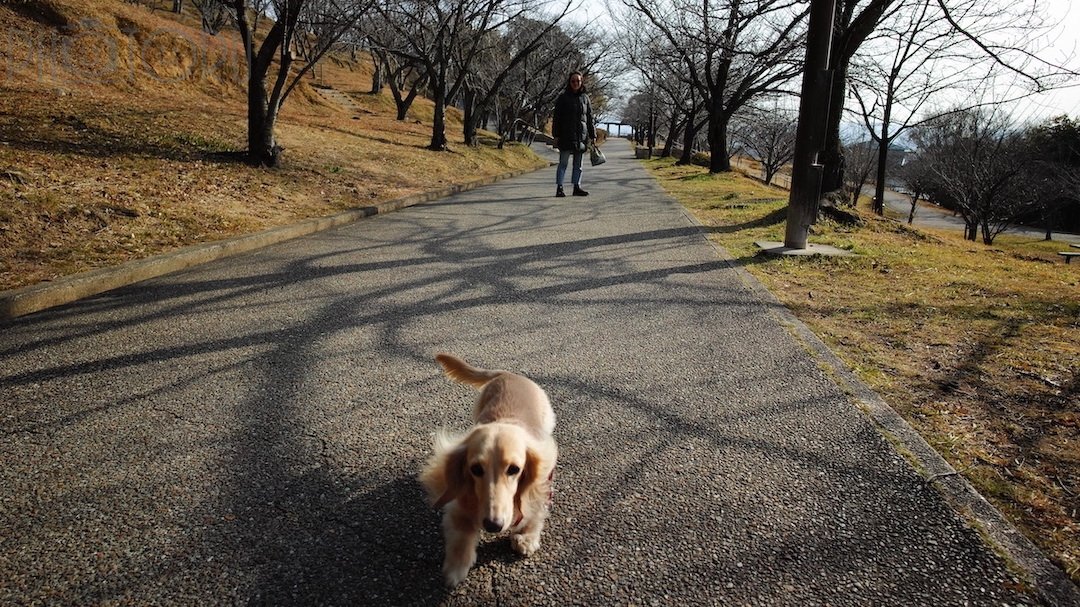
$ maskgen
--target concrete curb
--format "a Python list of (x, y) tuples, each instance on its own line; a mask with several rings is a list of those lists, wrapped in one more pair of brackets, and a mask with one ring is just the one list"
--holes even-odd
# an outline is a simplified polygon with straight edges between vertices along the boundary
[(112, 267), (96, 269), (25, 287), (0, 292), (0, 322), (6, 322), (22, 316), (197, 265), (247, 252), (292, 239), (355, 222), (365, 218), (432, 201), (499, 181), (546, 168), (542, 167), (513, 171), (436, 190), (412, 195), (323, 217), (313, 218), (247, 235), (212, 242), (193, 245)]
[(1080, 590), (1061, 569), (1053, 564), (1041, 549), (1025, 536), (1010, 522), (958, 472), (901, 416), (885, 401), (859, 378), (820, 338), (803, 323), (752, 274), (737, 264), (724, 248), (709, 238), (703, 225), (690, 212), (684, 211), (684, 215), (702, 230), (702, 236), (739, 275), (743, 283), (771, 307), (773, 313), (806, 348), (830, 374), (839, 386), (850, 395), (852, 402), (869, 417), (879, 431), (946, 500), (954, 510), (985, 538), (987, 542), (1022, 578), (1026, 578), (1042, 602), (1053, 607), (1080, 606)]

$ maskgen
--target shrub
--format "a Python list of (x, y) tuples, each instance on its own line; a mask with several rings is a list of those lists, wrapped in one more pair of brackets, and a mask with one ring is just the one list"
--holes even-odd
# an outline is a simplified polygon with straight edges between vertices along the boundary
[(697, 152), (692, 155), (690, 162), (694, 165), (705, 167), (709, 167), (711, 163), (711, 154), (707, 152)]

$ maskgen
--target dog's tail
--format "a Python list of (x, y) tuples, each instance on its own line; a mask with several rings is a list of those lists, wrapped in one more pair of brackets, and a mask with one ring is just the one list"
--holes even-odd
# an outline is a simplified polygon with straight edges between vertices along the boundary
[(435, 356), (436, 361), (443, 367), (447, 376), (455, 381), (481, 387), (504, 372), (499, 370), (491, 370), (475, 368), (455, 356), (444, 353), (440, 353)]

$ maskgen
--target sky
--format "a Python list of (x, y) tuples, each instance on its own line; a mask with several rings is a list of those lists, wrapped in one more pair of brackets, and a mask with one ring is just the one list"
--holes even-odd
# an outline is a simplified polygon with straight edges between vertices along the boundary
[[(1074, 71), (1080, 72), (1080, 2), (1073, 0), (1038, 0), (1038, 7), (1048, 15), (1048, 22), (1056, 24), (1052, 31), (1042, 40), (1036, 54), (1043, 59), (1060, 62), (1071, 56), (1069, 64)], [(1080, 77), (1072, 86), (1029, 97), (1010, 106), (1010, 113), (1022, 120), (1039, 120), (1064, 114), (1080, 119)], [(580, 4), (572, 15), (575, 21), (587, 22), (595, 20), (598, 26), (611, 26), (607, 1), (620, 6), (620, 0), (579, 0)]]
[[(1050, 14), (1052, 21), (1058, 24), (1047, 43), (1047, 47), (1039, 55), (1054, 59), (1063, 59), (1071, 54), (1072, 58), (1069, 64), (1075, 71), (1080, 71), (1080, 4), (1072, 0), (1040, 0), (1040, 4)], [(1074, 118), (1080, 118), (1080, 80), (1073, 86), (1034, 96), (1027, 102), (1027, 108), (1017, 108), (1022, 111), (1028, 109), (1032, 114), (1040, 116), (1050, 116), (1066, 114)]]

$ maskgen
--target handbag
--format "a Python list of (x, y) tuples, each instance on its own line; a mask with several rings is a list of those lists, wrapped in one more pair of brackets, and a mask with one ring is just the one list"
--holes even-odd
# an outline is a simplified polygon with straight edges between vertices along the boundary
[(590, 146), (590, 162), (592, 166), (597, 166), (602, 164), (606, 162), (606, 158), (603, 153), (594, 142)]

